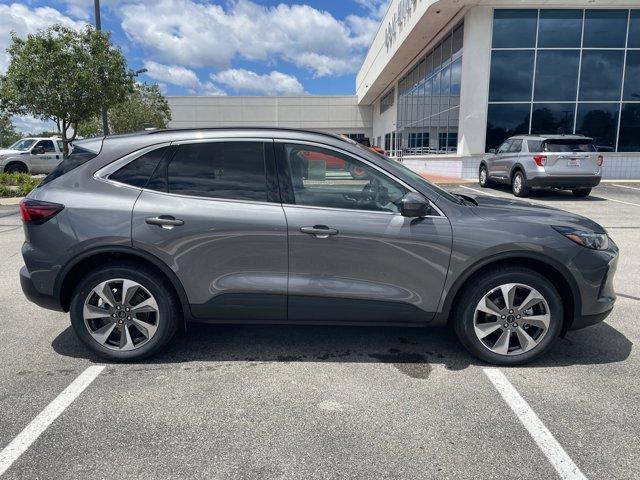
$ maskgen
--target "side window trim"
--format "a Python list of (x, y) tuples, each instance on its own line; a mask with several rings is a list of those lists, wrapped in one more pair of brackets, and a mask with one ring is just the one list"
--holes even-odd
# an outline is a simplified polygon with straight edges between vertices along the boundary
[(132, 188), (140, 188), (117, 182), (108, 178), (111, 174), (147, 153), (157, 149), (170, 146), (172, 142), (166, 142), (148, 146), (130, 153), (122, 157), (95, 171), (93, 177), (99, 180), (107, 181)]
[[(399, 213), (370, 210), (346, 209), (342, 208), (302, 205), (297, 205), (294, 200), (293, 193), (293, 188), (284, 147), (285, 144), (293, 144), (306, 145), (331, 150), (354, 159), (372, 168), (412, 192), (422, 194), (410, 185), (364, 158), (349, 152), (330, 145), (305, 140), (291, 139), (275, 138), (274, 143), (275, 147), (279, 181), (283, 205), (300, 208), (321, 209), (356, 212), (361, 213), (375, 213), (387, 215), (400, 215)], [(432, 207), (437, 213), (437, 215), (430, 215), (426, 218), (446, 218), (446, 216), (438, 206), (431, 200)]]

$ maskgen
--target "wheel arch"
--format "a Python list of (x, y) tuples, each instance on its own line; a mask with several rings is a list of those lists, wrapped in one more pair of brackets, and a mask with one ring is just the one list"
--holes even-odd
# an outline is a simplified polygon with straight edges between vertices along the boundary
[(442, 323), (449, 323), (453, 320), (452, 315), (454, 306), (458, 304), (465, 287), (471, 283), (479, 276), (488, 270), (502, 266), (520, 266), (533, 270), (542, 275), (554, 285), (561, 297), (565, 309), (562, 330), (562, 335), (569, 329), (576, 316), (581, 310), (582, 302), (579, 288), (569, 272), (564, 266), (546, 257), (530, 252), (511, 252), (492, 256), (479, 261), (468, 268), (457, 278), (447, 293), (443, 301), (441, 310), (436, 318)]
[(54, 289), (54, 296), (59, 299), (61, 305), (66, 313), (69, 309), (73, 290), (77, 280), (99, 266), (112, 261), (126, 261), (146, 266), (154, 270), (169, 281), (180, 301), (185, 323), (192, 317), (187, 296), (182, 284), (174, 272), (158, 258), (146, 252), (129, 247), (119, 246), (110, 246), (108, 247), (99, 247), (85, 252), (63, 267), (57, 277)]
[(511, 181), (512, 184), (514, 175), (519, 171), (520, 171), (523, 175), (526, 181), (527, 177), (525, 169), (522, 164), (518, 162), (512, 166), (509, 177), (510, 183)]
[(31, 172), (28, 164), (21, 160), (17, 160), (13, 159), (7, 162), (4, 166), (3, 171), (6, 172), (10, 165), (21, 165), (26, 169), (27, 173)]

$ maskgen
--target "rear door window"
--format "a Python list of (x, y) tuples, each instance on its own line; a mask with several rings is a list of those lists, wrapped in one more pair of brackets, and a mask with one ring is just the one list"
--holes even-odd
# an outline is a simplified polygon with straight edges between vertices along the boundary
[(272, 145), (261, 142), (210, 142), (180, 145), (167, 167), (167, 189), (169, 193), (225, 199), (259, 201), (268, 202), (265, 159), (265, 148), (273, 148)]
[(123, 167), (109, 176), (109, 179), (139, 188), (144, 188), (166, 153), (169, 147), (161, 147), (144, 154)]
[(583, 140), (548, 140), (544, 142), (544, 152), (595, 152), (596, 148), (591, 141)]

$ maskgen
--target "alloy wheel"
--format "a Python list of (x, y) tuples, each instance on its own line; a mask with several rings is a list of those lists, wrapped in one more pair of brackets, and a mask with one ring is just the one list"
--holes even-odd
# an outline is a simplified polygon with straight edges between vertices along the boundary
[(480, 174), (479, 181), (480, 185), (483, 186), (486, 184), (487, 180), (487, 172), (485, 168), (481, 168), (480, 170)]
[(514, 178), (513, 188), (514, 192), (519, 193), (521, 193), (520, 192), (522, 188), (522, 178), (520, 174), (516, 174), (516, 176)]
[(533, 349), (540, 343), (548, 332), (551, 319), (549, 306), (542, 294), (532, 287), (517, 283), (510, 283), (501, 285), (493, 289), (482, 297), (476, 307), (474, 314), (474, 330), (477, 337), (486, 348), (499, 355), (516, 355), (524, 353)]
[(134, 281), (126, 279), (112, 279), (100, 283), (92, 289), (85, 299), (83, 309), (83, 317), (85, 325), (93, 339), (101, 345), (112, 350), (125, 351), (136, 349), (147, 343), (156, 333), (160, 321), (159, 309), (156, 299), (145, 287)]

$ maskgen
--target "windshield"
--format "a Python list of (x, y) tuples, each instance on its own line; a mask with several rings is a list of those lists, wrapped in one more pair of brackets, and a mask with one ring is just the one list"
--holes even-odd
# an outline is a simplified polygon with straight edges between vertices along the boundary
[(446, 190), (431, 182), (414, 171), (410, 169), (401, 163), (394, 160), (359, 144), (358, 147), (365, 149), (370, 152), (373, 153), (386, 161), (391, 162), (414, 180), (427, 186), (440, 195), (453, 202), (460, 204), (461, 202), (458, 197)]
[(31, 147), (35, 142), (35, 140), (31, 139), (23, 139), (16, 142), (8, 148), (12, 150), (25, 151), (29, 150)]

